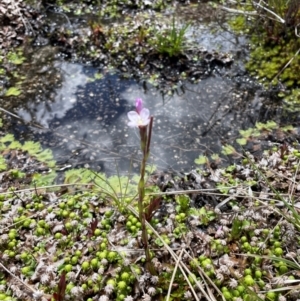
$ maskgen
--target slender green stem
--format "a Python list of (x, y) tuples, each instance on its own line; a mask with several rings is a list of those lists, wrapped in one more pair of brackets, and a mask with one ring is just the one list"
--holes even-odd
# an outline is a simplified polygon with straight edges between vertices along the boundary
[(139, 218), (141, 223), (142, 229), (142, 242), (145, 250), (146, 262), (146, 266), (148, 270), (151, 274), (155, 274), (155, 270), (151, 262), (151, 257), (148, 242), (148, 235), (146, 226), (145, 209), (144, 203), (145, 191), (145, 178), (146, 162), (150, 152), (150, 144), (152, 128), (153, 118), (151, 116), (149, 130), (149, 135), (147, 132), (148, 129), (147, 126), (141, 127), (139, 128), (140, 132), (141, 144), (141, 149), (143, 153), (143, 157), (140, 170), (140, 178), (138, 186), (138, 192), (139, 196), (138, 203)]
[(146, 153), (146, 160), (148, 159), (150, 152), (150, 146), (152, 134), (153, 118), (151, 115), (150, 120), (148, 134), (147, 144)]

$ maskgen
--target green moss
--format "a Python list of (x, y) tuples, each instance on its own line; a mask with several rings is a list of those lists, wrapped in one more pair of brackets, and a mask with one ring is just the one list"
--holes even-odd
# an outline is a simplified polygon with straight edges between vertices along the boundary
[[(276, 86), (279, 82), (288, 88), (291, 96), (285, 95), (286, 101), (289, 105), (290, 109), (297, 110), (297, 106), (293, 107), (295, 103), (294, 98), (295, 93), (293, 91), (300, 84), (299, 75), (299, 66), (300, 62), (299, 55), (296, 54), (300, 46), (299, 39), (296, 38), (294, 32), (295, 27), (300, 21), (300, 13), (292, 13), (293, 9), (289, 5), (293, 4), (288, 1), (271, 1), (271, 7), (273, 12), (285, 20), (285, 24), (279, 22), (269, 16), (267, 11), (261, 12), (256, 16), (247, 17), (243, 15), (239, 15), (233, 18), (229, 22), (231, 28), (238, 32), (245, 32), (248, 30), (251, 34), (250, 58), (246, 64), (247, 69), (251, 75), (256, 76), (263, 82), (266, 87), (271, 86)], [(249, 10), (255, 12), (257, 8), (251, 5), (251, 1), (246, 1), (249, 7), (240, 6), (236, 7), (240, 10)], [(294, 9), (300, 8), (298, 3)]]

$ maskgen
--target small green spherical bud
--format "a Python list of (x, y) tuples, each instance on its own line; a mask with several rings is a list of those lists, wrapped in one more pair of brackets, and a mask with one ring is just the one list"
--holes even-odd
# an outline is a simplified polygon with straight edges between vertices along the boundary
[(37, 209), (40, 210), (44, 209), (44, 205), (45, 206), (43, 203), (39, 203), (37, 206)]
[(69, 231), (73, 228), (72, 224), (69, 222), (68, 221), (65, 225), (65, 228)]
[(41, 220), (39, 221), (38, 222), (38, 226), (43, 227), (44, 227), (46, 223), (45, 220)]
[(280, 227), (281, 226), (277, 225), (274, 227), (274, 231), (280, 232)]
[(267, 300), (275, 300), (276, 298), (276, 293), (274, 292), (267, 292), (266, 296), (267, 298)]
[(200, 263), (201, 262), (205, 260), (206, 259), (208, 258), (204, 255), (200, 255), (199, 258)]
[(20, 259), (24, 261), (28, 259), (28, 253), (26, 252), (22, 252), (20, 255)]
[(274, 255), (278, 256), (282, 256), (283, 252), (282, 248), (278, 247), (276, 247), (274, 251)]
[(216, 249), (217, 249), (218, 252), (224, 252), (225, 249), (223, 245), (219, 244), (218, 244)]
[(117, 297), (117, 301), (122, 301), (127, 297), (123, 294), (119, 294)]
[(54, 238), (56, 239), (60, 239), (62, 237), (62, 233), (57, 232), (56, 234), (55, 232)]
[(141, 222), (137, 222), (136, 225), (137, 228), (141, 229), (142, 226)]
[(244, 271), (244, 275), (251, 275), (252, 273), (251, 269), (245, 269)]
[(10, 249), (14, 249), (16, 247), (17, 243), (17, 242), (18, 241), (14, 240), (8, 243), (9, 250)]
[(285, 265), (280, 265), (279, 267), (279, 271), (281, 275), (287, 273), (288, 271), (288, 267)]
[(262, 276), (262, 272), (260, 270), (256, 270), (255, 273), (255, 278), (256, 278), (260, 279)]
[(138, 221), (139, 220), (135, 217), (134, 216), (131, 220), (132, 224), (136, 224)]
[(45, 234), (45, 230), (46, 229), (40, 227), (36, 228), (36, 234), (37, 236), (41, 236)]
[(178, 227), (176, 228), (175, 228), (173, 232), (175, 232), (173, 233), (177, 235), (181, 233), (180, 229)]
[(59, 205), (58, 205), (60, 209), (64, 209), (65, 207), (65, 203), (61, 202), (63, 203), (59, 203)]
[(130, 228), (132, 226), (132, 222), (131, 221), (127, 221), (126, 226), (128, 228)]
[(117, 285), (117, 286), (119, 290), (123, 290), (127, 288), (127, 285), (125, 281), (119, 281)]
[(190, 262), (190, 266), (193, 268), (197, 268), (197, 267), (199, 264), (198, 260), (195, 258), (193, 258)]
[(99, 229), (95, 229), (94, 234), (96, 236), (100, 236), (102, 231)]
[(69, 211), (65, 210), (62, 211), (62, 216), (65, 218), (69, 216)]
[(111, 278), (107, 280), (107, 285), (111, 285), (115, 287), (116, 283), (114, 279)]
[(17, 236), (15, 231), (10, 231), (8, 234), (9, 239), (12, 240), (16, 238), (16, 236)]
[(231, 293), (229, 291), (225, 291), (224, 293), (223, 291), (223, 295), (225, 299), (226, 300), (230, 300), (232, 297)]
[(76, 265), (78, 262), (78, 257), (77, 256), (73, 256), (71, 259), (71, 263), (74, 265)]
[(75, 253), (76, 256), (81, 257), (82, 253), (80, 250), (76, 250)]
[(21, 269), (22, 274), (27, 275), (30, 273), (31, 269), (29, 266), (26, 266)]
[(101, 220), (101, 225), (105, 227), (108, 223), (109, 225), (109, 223), (106, 219), (102, 219), (104, 220)]
[(88, 261), (84, 261), (81, 266), (83, 270), (87, 270), (89, 267), (89, 262)]
[(104, 242), (103, 241), (100, 245), (100, 249), (102, 250), (106, 250), (107, 248), (107, 244)]
[(113, 261), (117, 259), (117, 252), (113, 251), (110, 251), (107, 256), (107, 258), (109, 261)]
[(70, 263), (71, 259), (69, 256), (67, 256), (64, 258), (64, 262), (65, 264)]
[(127, 272), (123, 272), (121, 275), (121, 279), (125, 281), (128, 281), (130, 277), (130, 274)]
[(242, 236), (240, 240), (242, 241), (240, 242), (244, 242), (243, 243), (248, 241), (247, 237), (246, 236)]
[(14, 251), (10, 251), (8, 255), (9, 255), (10, 258), (14, 258), (16, 254)]
[(137, 227), (134, 225), (133, 224), (130, 228), (130, 231), (133, 233), (137, 232)]
[(242, 294), (245, 290), (245, 287), (241, 285), (238, 285), (236, 289)]
[(84, 203), (81, 207), (82, 212), (83, 211), (87, 211), (89, 209), (87, 205), (85, 204)]
[(163, 239), (166, 244), (169, 245), (171, 242), (169, 238), (168, 237), (164, 237)]
[(239, 297), (240, 296), (240, 292), (236, 289), (232, 291), (232, 295), (235, 297)]
[(205, 269), (208, 265), (209, 267), (212, 263), (211, 259), (207, 258), (201, 262), (201, 264)]
[(28, 228), (30, 226), (31, 222), (31, 220), (30, 219), (26, 219), (25, 221), (24, 219), (23, 226), (23, 227)]
[(101, 259), (102, 261), (102, 259), (106, 259), (107, 255), (108, 257), (108, 252), (106, 251), (101, 251), (103, 252), (99, 252), (98, 256), (100, 260)]
[(67, 202), (67, 206), (72, 207), (74, 206), (75, 202), (75, 200), (73, 199), (69, 199)]
[(261, 257), (255, 257), (254, 262), (257, 264), (261, 263), (262, 259)]
[(76, 219), (76, 213), (74, 212), (70, 212), (69, 217), (69, 218), (73, 220)]
[(70, 292), (73, 287), (74, 289), (75, 284), (74, 286), (74, 283), (71, 282), (67, 284), (66, 288), (66, 292)]
[(184, 213), (180, 213), (179, 215), (181, 220), (182, 220), (186, 218), (186, 214)]
[(251, 286), (255, 283), (254, 280), (251, 275), (247, 275), (244, 277), (244, 281), (247, 286)]
[(71, 264), (67, 264), (66, 266), (65, 264), (64, 270), (67, 272), (71, 272), (73, 267)]
[(93, 268), (97, 268), (98, 266), (99, 261), (98, 260), (97, 258), (93, 258), (91, 261), (91, 265)]
[(275, 248), (277, 247), (281, 247), (281, 242), (277, 241), (274, 241), (274, 244), (273, 244)]
[(114, 211), (112, 210), (108, 210), (105, 212), (105, 216), (108, 218), (112, 216)]

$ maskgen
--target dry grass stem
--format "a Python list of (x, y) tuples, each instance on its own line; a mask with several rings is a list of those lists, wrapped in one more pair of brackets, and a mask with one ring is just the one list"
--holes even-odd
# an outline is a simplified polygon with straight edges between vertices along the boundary
[(175, 277), (178, 267), (182, 257), (182, 255), (184, 251), (184, 249), (181, 249), (180, 253), (176, 261), (176, 262), (172, 275), (170, 283), (168, 290), (167, 296), (166, 297), (166, 301), (169, 301), (171, 293), (172, 287)]

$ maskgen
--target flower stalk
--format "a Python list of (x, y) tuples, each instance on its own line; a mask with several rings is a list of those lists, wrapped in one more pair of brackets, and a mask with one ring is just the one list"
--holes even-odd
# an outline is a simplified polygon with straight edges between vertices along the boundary
[(146, 165), (150, 152), (150, 147), (152, 132), (153, 120), (153, 116), (150, 116), (150, 113), (148, 109), (142, 107), (142, 100), (137, 98), (136, 103), (136, 111), (128, 112), (129, 123), (127, 124), (131, 127), (138, 127), (140, 135), (140, 144), (143, 156), (140, 168), (140, 179), (138, 185), (138, 205), (139, 219), (141, 223), (142, 233), (142, 241), (145, 252), (146, 260), (146, 267), (151, 274), (155, 274), (155, 269), (151, 262), (151, 256), (148, 241), (148, 234), (146, 226), (145, 206), (144, 202), (145, 194), (145, 177)]

